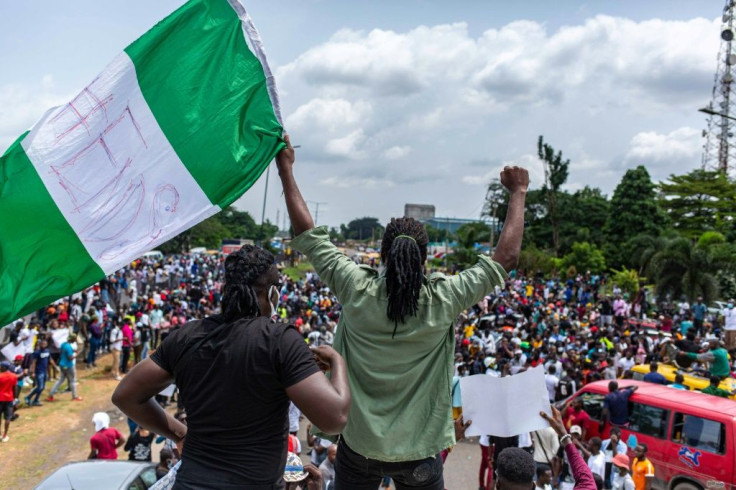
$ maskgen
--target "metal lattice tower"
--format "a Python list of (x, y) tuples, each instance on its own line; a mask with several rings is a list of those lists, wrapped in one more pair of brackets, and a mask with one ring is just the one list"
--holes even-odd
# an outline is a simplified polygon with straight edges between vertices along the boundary
[(734, 168), (736, 161), (736, 142), (733, 137), (736, 130), (736, 95), (734, 91), (734, 76), (736, 76), (736, 32), (734, 28), (736, 21), (736, 0), (726, 0), (722, 17), (722, 24), (720, 33), (721, 41), (718, 56), (711, 101), (708, 106), (699, 111), (708, 114), (707, 129), (702, 132), (705, 139), (703, 147), (702, 167), (706, 170), (720, 170), (726, 172)]

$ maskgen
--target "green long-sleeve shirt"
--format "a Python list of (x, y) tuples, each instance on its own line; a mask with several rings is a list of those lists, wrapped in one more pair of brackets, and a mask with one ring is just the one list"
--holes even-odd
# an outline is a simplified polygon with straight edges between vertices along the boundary
[(730, 376), (730, 369), (727, 351), (723, 348), (719, 347), (702, 354), (690, 353), (686, 353), (688, 358), (702, 362), (707, 362), (711, 364), (710, 373), (715, 376), (722, 377)]
[(501, 265), (481, 255), (476, 265), (454, 277), (434, 273), (426, 279), (420, 293), (418, 314), (399, 324), (393, 339), (394, 324), (387, 317), (387, 294), (385, 276), (370, 267), (357, 265), (330, 242), (327, 228), (316, 228), (303, 233), (292, 241), (292, 246), (307, 256), (320, 277), (336, 295), (343, 308), (333, 346), (344, 358), (347, 365), (352, 401), (347, 425), (342, 434), (346, 442), (353, 450), (367, 458), (390, 462), (418, 460), (432, 456), (455, 443), (451, 406), (451, 381), (453, 373), (454, 337), (453, 321), (465, 309), (479, 302), (498, 285), (502, 286), (507, 275)]

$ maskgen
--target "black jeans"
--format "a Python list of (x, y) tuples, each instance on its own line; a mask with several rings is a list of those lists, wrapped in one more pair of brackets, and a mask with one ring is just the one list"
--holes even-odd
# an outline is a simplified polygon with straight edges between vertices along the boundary
[(129, 360), (130, 359), (131, 347), (122, 347), (121, 365), (120, 368), (121, 373), (127, 373)]
[(442, 460), (439, 454), (422, 460), (399, 462), (385, 462), (366, 458), (355, 452), (341, 439), (339, 443), (335, 465), (335, 490), (376, 490), (385, 475), (393, 479), (397, 490), (413, 489), (432, 490), (444, 490), (444, 485)]

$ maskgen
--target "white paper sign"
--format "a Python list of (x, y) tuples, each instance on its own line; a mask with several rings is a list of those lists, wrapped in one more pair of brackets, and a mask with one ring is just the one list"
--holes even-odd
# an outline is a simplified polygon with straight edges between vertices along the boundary
[(7, 360), (11, 362), (14, 360), (17, 355), (25, 355), (25, 348), (22, 343), (16, 346), (11, 342), (4, 347), (0, 351), (5, 358)]
[(551, 415), (551, 410), (542, 365), (516, 375), (496, 378), (485, 375), (476, 375), (465, 377), (460, 380), (463, 415), (464, 420), (473, 420), (466, 432), (466, 436), (486, 435), (509, 437), (538, 430), (550, 426), (539, 414), (542, 410)]
[(60, 348), (63, 343), (67, 341), (69, 334), (69, 328), (62, 328), (60, 329), (52, 330), (51, 335), (56, 348)]

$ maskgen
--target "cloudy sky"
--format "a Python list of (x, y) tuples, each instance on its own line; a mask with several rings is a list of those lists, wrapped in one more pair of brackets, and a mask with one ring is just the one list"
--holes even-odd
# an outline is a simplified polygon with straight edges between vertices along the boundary
[[(543, 174), (535, 149), (539, 134), (571, 160), (568, 190), (593, 185), (610, 195), (626, 169), (644, 163), (656, 180), (699, 166), (705, 117), (696, 111), (709, 101), (716, 65), (722, 0), (525, 1), (484, 1), (376, 0), (369, 2), (326, 0), (252, 0), (245, 3), (261, 33), (277, 80), (286, 127), (298, 149), (297, 176), (306, 200), (320, 203), (319, 224), (336, 225), (356, 217), (375, 216), (382, 220), (402, 214), (406, 202), (434, 204), (440, 217), (477, 218), (482, 207), (486, 184), (508, 163), (529, 168), (533, 187), (540, 187)], [(68, 101), (124, 47), (181, 4), (183, 0), (127, 1), (73, 0), (69, 2), (1, 2), (0, 11), (0, 153), (50, 107)], [(237, 204), (260, 220), (266, 174)], [(285, 212), (275, 171), (269, 181), (266, 217), (274, 221)]]

